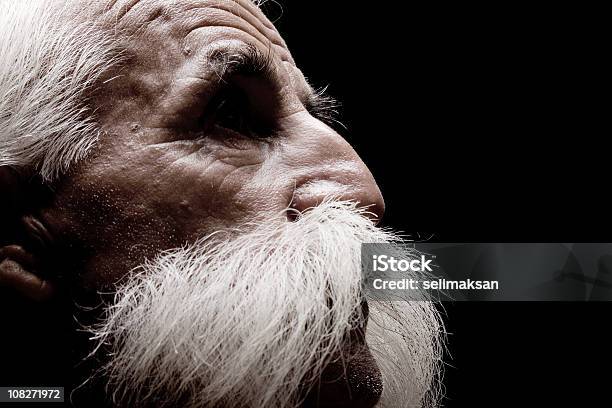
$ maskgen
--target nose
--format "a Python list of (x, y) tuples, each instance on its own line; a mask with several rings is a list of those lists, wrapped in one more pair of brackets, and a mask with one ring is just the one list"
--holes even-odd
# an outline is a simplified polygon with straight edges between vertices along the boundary
[(304, 119), (298, 136), (294, 137), (292, 160), (298, 173), (294, 179), (295, 187), (290, 207), (301, 212), (318, 205), (326, 199), (332, 197), (336, 199), (356, 202), (359, 207), (363, 207), (367, 210), (367, 214), (376, 224), (382, 219), (385, 208), (385, 203), (379, 188), (371, 172), (350, 145), (337, 133), (327, 126), (308, 115), (310, 119)]

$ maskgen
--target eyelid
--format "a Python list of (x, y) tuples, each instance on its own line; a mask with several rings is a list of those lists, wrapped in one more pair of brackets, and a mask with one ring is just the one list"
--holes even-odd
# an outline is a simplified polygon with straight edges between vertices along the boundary
[[(254, 116), (259, 117), (263, 123), (270, 121), (265, 125), (271, 127), (285, 106), (281, 101), (283, 84), (280, 73), (271, 53), (267, 54), (252, 45), (240, 44), (242, 45), (232, 44), (232, 45), (214, 49), (208, 53), (208, 60), (212, 66), (218, 79), (217, 83), (218, 89), (215, 93), (221, 92), (229, 86), (238, 86), (243, 89), (251, 101), (255, 98), (259, 103), (252, 105)], [(306, 100), (302, 104), (311, 115), (336, 130), (340, 127), (346, 129), (345, 125), (339, 120), (340, 115), (339, 111), (340, 103), (326, 93), (327, 86), (314, 90), (307, 84)], [(306, 79), (300, 74), (302, 80)]]
[[(203, 116), (206, 123), (204, 124), (209, 130), (211, 126), (219, 127), (252, 139), (268, 139), (273, 132), (271, 128), (267, 126), (262, 118), (258, 118), (253, 112), (251, 99), (245, 90), (234, 84), (226, 83), (218, 90), (216, 95), (211, 100)], [(245, 106), (241, 107), (241, 111), (236, 113), (243, 116), (244, 126), (237, 128), (226, 126), (220, 123), (223, 118), (218, 116), (220, 107), (231, 98), (236, 98), (243, 97), (246, 99)]]

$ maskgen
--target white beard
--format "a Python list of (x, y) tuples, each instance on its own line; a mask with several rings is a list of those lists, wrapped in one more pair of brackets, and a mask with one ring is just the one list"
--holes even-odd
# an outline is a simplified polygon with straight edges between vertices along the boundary
[[(114, 402), (126, 406), (145, 405), (153, 401), (160, 406), (171, 406), (179, 400), (184, 407), (294, 407), (300, 403), (301, 385), (315, 383), (330, 359), (342, 354), (347, 331), (359, 323), (361, 295), (360, 245), (364, 242), (399, 243), (401, 238), (375, 226), (354, 203), (328, 201), (299, 216), (295, 222), (271, 221), (211, 235), (190, 246), (163, 253), (156, 259), (133, 271), (117, 290), (114, 303), (107, 308), (102, 324), (91, 329), (99, 350), (108, 350), (107, 363), (102, 370)], [(438, 383), (442, 350), (442, 326), (434, 305), (427, 301), (403, 302), (370, 302), (371, 316), (366, 338), (382, 372), (384, 388), (380, 406), (417, 407), (435, 405), (439, 395)]]

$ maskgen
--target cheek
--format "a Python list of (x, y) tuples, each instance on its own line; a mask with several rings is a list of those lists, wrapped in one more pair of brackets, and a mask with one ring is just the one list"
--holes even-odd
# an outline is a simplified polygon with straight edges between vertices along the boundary
[(263, 188), (269, 191), (264, 192), (257, 188), (259, 179), (267, 166), (268, 154), (266, 145), (250, 141), (222, 141), (206, 139), (201, 147), (195, 151), (183, 150), (185, 146), (167, 146), (148, 148), (147, 157), (154, 157), (141, 164), (140, 168), (149, 173), (146, 195), (141, 196), (145, 207), (154, 209), (158, 218), (165, 218), (174, 225), (183, 240), (190, 241), (215, 230), (230, 227), (249, 219), (262, 210), (259, 198), (271, 194), (276, 187), (272, 180)]
[(274, 200), (291, 194), (281, 194), (291, 183), (283, 183), (282, 175), (271, 173), (275, 167), (270, 146), (254, 141), (231, 142), (207, 139), (198, 144), (186, 141), (100, 150), (96, 155), (80, 165), (58, 190), (54, 204), (47, 212), (47, 219), (54, 224), (54, 230), (73, 248), (78, 248), (86, 286), (96, 288), (112, 283), (145, 259), (155, 256), (159, 251), (176, 247), (221, 229), (228, 228), (283, 209), (286, 204), (286, 198)]

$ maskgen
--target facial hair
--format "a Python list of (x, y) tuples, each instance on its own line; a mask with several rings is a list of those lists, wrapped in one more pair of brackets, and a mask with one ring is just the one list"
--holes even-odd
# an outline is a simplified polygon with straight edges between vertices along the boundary
[[(343, 356), (348, 331), (362, 323), (361, 304), (363, 299), (360, 249), (363, 242), (388, 243), (401, 251), (401, 238), (389, 231), (378, 228), (355, 203), (329, 200), (299, 215), (294, 222), (275, 220), (250, 224), (204, 237), (194, 244), (162, 253), (155, 259), (134, 270), (118, 287), (112, 303), (106, 307), (101, 323), (89, 328), (96, 346), (92, 355), (104, 355), (105, 362), (99, 372), (107, 384), (107, 392), (114, 404), (122, 406), (176, 406), (178, 400), (183, 407), (296, 407), (302, 402), (305, 384), (314, 386), (329, 362)], [(372, 302), (366, 338), (382, 374), (383, 390), (380, 406), (417, 407), (435, 406), (439, 396), (439, 380), (442, 349), (442, 326), (436, 307), (429, 301)]]

